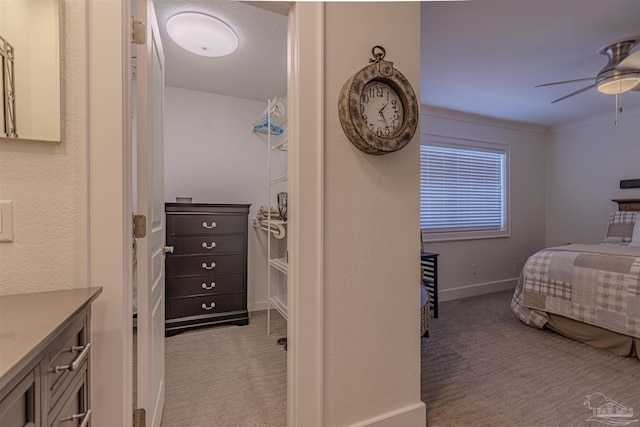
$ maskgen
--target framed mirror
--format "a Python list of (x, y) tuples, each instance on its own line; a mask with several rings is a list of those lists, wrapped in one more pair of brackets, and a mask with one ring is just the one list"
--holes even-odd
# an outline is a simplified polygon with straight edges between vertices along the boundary
[(0, 89), (2, 101), (0, 108), (0, 138), (51, 141), (59, 142), (61, 138), (60, 42), (60, 9), (59, 0), (0, 0)]

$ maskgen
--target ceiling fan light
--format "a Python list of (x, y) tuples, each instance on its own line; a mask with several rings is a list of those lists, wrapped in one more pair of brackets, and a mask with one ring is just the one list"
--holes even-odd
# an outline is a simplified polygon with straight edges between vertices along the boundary
[(597, 85), (597, 90), (602, 93), (610, 95), (615, 95), (623, 93), (631, 90), (635, 87), (640, 83), (640, 76), (633, 76), (629, 77), (623, 77), (615, 79), (604, 81)]
[(193, 12), (183, 12), (173, 16), (167, 21), (166, 28), (171, 39), (181, 47), (195, 54), (210, 57), (216, 57), (225, 56), (235, 51), (238, 46), (238, 39), (234, 31), (224, 22), (216, 18), (205, 14)]

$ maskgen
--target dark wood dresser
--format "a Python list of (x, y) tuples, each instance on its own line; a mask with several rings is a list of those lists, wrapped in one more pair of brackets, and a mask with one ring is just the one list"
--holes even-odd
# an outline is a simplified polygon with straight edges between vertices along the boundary
[(178, 203), (166, 203), (166, 245), (173, 248), (173, 253), (167, 253), (165, 262), (166, 278), (165, 282), (166, 298), (166, 313), (165, 330), (167, 336), (195, 327), (225, 324), (247, 325), (249, 320), (247, 306), (247, 249), (249, 205), (226, 204)]

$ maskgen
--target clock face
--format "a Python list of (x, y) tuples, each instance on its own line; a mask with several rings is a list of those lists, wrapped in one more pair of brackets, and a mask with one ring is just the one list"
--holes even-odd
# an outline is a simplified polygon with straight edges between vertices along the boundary
[(400, 97), (395, 89), (390, 85), (382, 81), (375, 80), (366, 84), (362, 92), (360, 103), (360, 113), (369, 130), (378, 137), (393, 137), (401, 131), (404, 118), (404, 108)]

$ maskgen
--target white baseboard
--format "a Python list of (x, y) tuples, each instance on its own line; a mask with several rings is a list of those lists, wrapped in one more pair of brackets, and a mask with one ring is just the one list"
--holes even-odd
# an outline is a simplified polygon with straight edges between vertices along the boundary
[(268, 306), (267, 301), (261, 301), (263, 302), (249, 303), (248, 306), (248, 312), (268, 310)]
[(486, 294), (507, 290), (514, 290), (517, 282), (517, 278), (507, 279), (499, 281), (482, 283), (449, 289), (439, 290), (438, 295), (440, 302), (464, 298)]
[(419, 402), (419, 403), (397, 410), (383, 414), (379, 416), (351, 425), (351, 427), (411, 427), (426, 426), (426, 408), (423, 402)]

